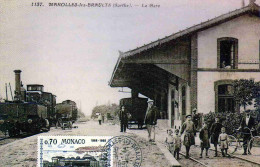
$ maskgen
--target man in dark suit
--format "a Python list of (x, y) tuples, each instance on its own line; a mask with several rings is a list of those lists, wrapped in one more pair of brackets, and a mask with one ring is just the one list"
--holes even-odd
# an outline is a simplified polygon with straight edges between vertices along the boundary
[(186, 154), (185, 158), (189, 159), (189, 155), (190, 147), (193, 145), (195, 145), (195, 139), (194, 135), (196, 132), (195, 126), (193, 122), (191, 117), (192, 117), (191, 115), (187, 115), (186, 118), (185, 122), (182, 125), (181, 130), (181, 134), (185, 133), (184, 134), (184, 139), (183, 144), (186, 148)]
[[(243, 155), (247, 155), (247, 149), (249, 142), (251, 139), (251, 135), (250, 130), (251, 132), (252, 130), (253, 136), (256, 131), (255, 128), (256, 122), (254, 118), (250, 115), (250, 110), (247, 110), (246, 112), (246, 116), (242, 118), (240, 129), (242, 130), (243, 134), (243, 145), (244, 151)], [(249, 154), (251, 154), (249, 150), (248, 153)], [(252, 147), (250, 144), (250, 148)]]
[(128, 122), (128, 117), (127, 112), (124, 106), (122, 106), (122, 107), (119, 114), (120, 124), (121, 128), (121, 132), (126, 132), (126, 130)]
[[(153, 105), (153, 100), (149, 100), (148, 102), (148, 106), (145, 118), (145, 123), (147, 128), (148, 134), (148, 140), (151, 141), (155, 141), (155, 125), (157, 124), (158, 112), (157, 107)], [(153, 132), (153, 139), (151, 139), (151, 138)]]
[(199, 123), (200, 118), (198, 112), (197, 114), (197, 110), (195, 107), (192, 111), (192, 120), (195, 126), (197, 132)]
[(221, 132), (222, 124), (220, 123), (220, 119), (221, 118), (217, 117), (215, 118), (215, 122), (212, 124), (210, 132), (211, 134), (211, 143), (214, 145), (215, 149), (215, 157), (219, 156), (218, 155), (217, 148), (219, 136)]

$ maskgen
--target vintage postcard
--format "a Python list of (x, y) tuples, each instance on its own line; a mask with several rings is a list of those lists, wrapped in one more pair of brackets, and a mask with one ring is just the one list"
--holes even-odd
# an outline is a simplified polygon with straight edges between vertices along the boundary
[(191, 167), (235, 167), (239, 166), (248, 167), (260, 166), (260, 0), (109, 0), (1, 0), (0, 5), (0, 167), (56, 167), (60, 166), (115, 167), (170, 167), (174, 166)]

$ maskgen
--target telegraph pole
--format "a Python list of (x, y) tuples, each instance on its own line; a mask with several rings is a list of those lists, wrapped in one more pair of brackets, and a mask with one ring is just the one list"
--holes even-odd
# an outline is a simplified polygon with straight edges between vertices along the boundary
[(5, 83), (6, 95), (6, 99), (8, 102), (8, 96), (7, 87), (7, 83)]
[(9, 86), (11, 94), (12, 100), (14, 100), (12, 92), (12, 90), (10, 82), (9, 81)]

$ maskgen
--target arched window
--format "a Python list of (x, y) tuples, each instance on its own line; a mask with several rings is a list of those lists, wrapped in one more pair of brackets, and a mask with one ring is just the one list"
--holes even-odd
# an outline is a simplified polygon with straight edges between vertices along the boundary
[(218, 68), (231, 69), (237, 69), (238, 67), (238, 39), (229, 37), (225, 37), (223, 38), (218, 38), (217, 43), (218, 46), (217, 47), (218, 60), (217, 64)]

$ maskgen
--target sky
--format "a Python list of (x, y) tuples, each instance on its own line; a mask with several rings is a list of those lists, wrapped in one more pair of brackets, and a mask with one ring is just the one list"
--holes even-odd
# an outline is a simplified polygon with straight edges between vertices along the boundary
[[(76, 2), (67, 0), (46, 0), (43, 7), (31, 6), (34, 1), (22, 0), (2, 0), (0, 3), (0, 97), (5, 98), (5, 83), (10, 83), (14, 90), (14, 74), (13, 70), (18, 69), (22, 70), (21, 78), (24, 85), (31, 84), (43, 84), (45, 91), (51, 92), (57, 96), (57, 103), (67, 99), (74, 100), (86, 115), (90, 115), (93, 109), (96, 105), (116, 103), (118, 104), (120, 99), (124, 97), (130, 97), (130, 93), (121, 93), (117, 91), (121, 88), (111, 88), (108, 84), (119, 55), (119, 50), (124, 52), (144, 45), (199, 23), (236, 9), (241, 8), (242, 0), (148, 0), (78, 0), (77, 2), (85, 3), (124, 3), (131, 4), (135, 7), (129, 8), (120, 7), (114, 8), (101, 8), (95, 7), (91, 8), (75, 7), (52, 7), (48, 6), (48, 2)], [(141, 4), (156, 4), (161, 6), (158, 8), (143, 8)], [(256, 4), (260, 4), (260, 0), (256, 0)], [(245, 0), (245, 4), (248, 5), (248, 0)]]

